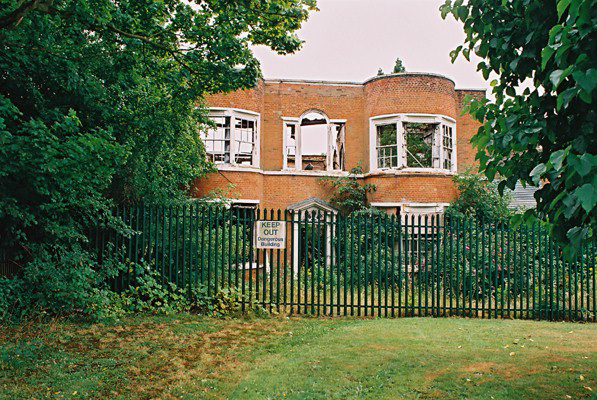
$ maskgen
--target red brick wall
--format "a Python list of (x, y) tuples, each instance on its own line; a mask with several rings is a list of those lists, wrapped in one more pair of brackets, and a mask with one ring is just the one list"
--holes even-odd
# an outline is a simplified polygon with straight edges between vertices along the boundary
[(446, 203), (455, 199), (457, 192), (451, 180), (451, 176), (441, 175), (417, 174), (403, 174), (399, 175), (376, 175), (365, 178), (364, 182), (376, 185), (377, 189), (370, 197), (370, 202), (437, 202)]
[(254, 89), (238, 91), (225, 94), (216, 94), (207, 96), (205, 100), (207, 106), (210, 107), (237, 108), (262, 113), (264, 104), (264, 91), (265, 85), (263, 81), (259, 81), (258, 85)]
[[(414, 74), (402, 74), (374, 78), (362, 84), (273, 81), (260, 82), (255, 89), (226, 94), (207, 96), (206, 102), (209, 106), (245, 109), (261, 113), (261, 169), (265, 171), (280, 171), (283, 166), (283, 122), (281, 117), (299, 117), (307, 111), (314, 109), (322, 111), (331, 119), (346, 119), (346, 171), (361, 162), (366, 173), (369, 168), (369, 118), (376, 115), (406, 113), (441, 114), (456, 119), (458, 168), (474, 163), (474, 152), (469, 141), (480, 125), (468, 115), (461, 116), (464, 97), (469, 94), (477, 97), (485, 95), (483, 91), (465, 90), (455, 90), (453, 81), (442, 76)], [(284, 208), (293, 203), (312, 197), (329, 200), (329, 188), (322, 184), (319, 176), (261, 174), (257, 171), (220, 171), (196, 182), (193, 194), (200, 197), (218, 188), (226, 190), (232, 184), (236, 187), (230, 193), (231, 197), (260, 200), (261, 208)], [(377, 191), (370, 196), (372, 202), (448, 202), (455, 198), (456, 192), (449, 175), (420, 173), (397, 174), (375, 174), (362, 179), (363, 183), (371, 183), (377, 185)]]
[(363, 125), (363, 87), (356, 85), (349, 86), (345, 85), (266, 82), (265, 97), (265, 109), (263, 115), (261, 157), (263, 170), (278, 171), (283, 168), (283, 123), (281, 117), (299, 117), (306, 112), (313, 109), (322, 111), (331, 119), (346, 119), (346, 168), (350, 169), (360, 161), (365, 162), (368, 156), (367, 148), (363, 144), (363, 133), (365, 129)]
[(481, 90), (457, 90), (459, 110), (456, 127), (457, 131), (457, 159), (458, 171), (461, 171), (468, 166), (476, 164), (475, 159), (476, 150), (472, 146), (470, 142), (471, 138), (477, 133), (480, 123), (473, 119), (469, 114), (461, 115), (465, 97), (470, 95), (476, 98), (485, 98), (485, 91)]
[[(288, 175), (271, 175), (250, 171), (220, 171), (200, 180), (196, 183), (193, 194), (198, 197), (205, 196), (215, 189), (228, 187), (232, 183), (235, 187), (230, 192), (230, 197), (241, 199), (260, 200), (260, 206), (266, 208), (279, 208), (284, 209), (294, 203), (313, 197), (317, 197), (324, 200), (329, 200), (331, 194), (330, 187), (323, 182), (320, 176)], [(449, 202), (455, 198), (456, 191), (451, 181), (451, 177), (444, 175), (410, 174), (388, 175), (381, 174), (364, 177), (360, 179), (361, 183), (375, 184), (378, 189), (369, 196), (370, 202)]]
[(402, 74), (377, 77), (364, 84), (365, 104), (365, 118), (384, 114), (407, 113), (440, 114), (456, 118), (457, 112), (456, 102), (457, 98), (454, 87), (454, 82), (444, 77), (429, 75), (417, 75)]

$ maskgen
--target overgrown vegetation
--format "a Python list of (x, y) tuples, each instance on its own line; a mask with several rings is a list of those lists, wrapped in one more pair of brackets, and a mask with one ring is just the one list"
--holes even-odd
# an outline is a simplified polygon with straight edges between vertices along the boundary
[(440, 10), (444, 18), (449, 14), (463, 23), (466, 36), (465, 43), (451, 52), (454, 61), (461, 53), (467, 60), (472, 52), (483, 60), (477, 64), (485, 79), (496, 76), (492, 82), (494, 100), (484, 99), (473, 100), (469, 107), (470, 114), (483, 123), (472, 141), (478, 151), (477, 156), (481, 169), (490, 180), (499, 180), (500, 191), (507, 187), (513, 189), (518, 181), (536, 186), (543, 181), (543, 186), (536, 192), (537, 206), (523, 215), (528, 222), (537, 216), (547, 223), (552, 235), (565, 244), (564, 250), (570, 257), (579, 251), (583, 242), (594, 240), (597, 229), (597, 99), (597, 52), (595, 48), (597, 29), (597, 0), (517, 0), (507, 1), (479, 0), (447, 0)]
[(105, 278), (114, 277), (129, 265), (106, 259), (99, 267), (94, 253), (88, 251), (88, 232), (109, 227), (127, 235), (132, 234), (109, 212), (113, 206), (139, 201), (176, 204), (184, 201), (194, 180), (211, 170), (198, 133), (208, 122), (201, 101), (205, 94), (253, 87), (261, 75), (258, 62), (253, 56), (249, 45), (265, 45), (282, 54), (298, 51), (302, 42), (294, 33), (315, 7), (315, 0), (248, 2), (214, 0), (193, 6), (185, 1), (137, 1), (83, 0), (36, 1), (0, 0), (0, 188), (0, 253), (21, 270), (19, 276), (11, 280), (0, 278), (1, 313), (28, 314), (34, 311), (51, 314), (90, 313), (97, 298), (106, 298)]
[(367, 209), (369, 207), (368, 194), (376, 190), (376, 186), (372, 184), (367, 184), (361, 185), (358, 181), (357, 176), (363, 174), (362, 166), (358, 165), (357, 167), (352, 168), (348, 176), (329, 176), (321, 178), (322, 183), (330, 186), (332, 191), (330, 198), (330, 203), (344, 215), (348, 215), (356, 211)]
[(454, 176), (453, 180), (459, 192), (458, 198), (451, 203), (445, 210), (446, 215), (454, 217), (475, 217), (487, 220), (498, 220), (502, 221), (508, 219), (513, 215), (513, 211), (509, 207), (511, 197), (508, 193), (500, 194), (498, 189), (497, 184), (487, 181), (485, 177), (471, 169), (469, 169)]

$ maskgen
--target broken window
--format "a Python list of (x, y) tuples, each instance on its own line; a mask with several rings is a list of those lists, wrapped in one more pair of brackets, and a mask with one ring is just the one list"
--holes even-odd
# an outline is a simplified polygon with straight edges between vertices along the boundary
[(205, 145), (206, 152), (210, 160), (216, 163), (220, 163), (244, 166), (258, 166), (258, 115), (253, 113), (227, 109), (213, 109), (209, 116), (210, 120), (216, 125), (210, 127), (201, 133), (201, 137)]
[(210, 158), (215, 163), (230, 163), (230, 117), (224, 116), (214, 116), (209, 118), (216, 124), (215, 128), (209, 128), (203, 138), (205, 144), (206, 152)]
[(345, 137), (345, 123), (335, 123), (331, 125), (332, 140), (330, 141), (331, 149), (331, 169), (336, 170), (344, 170), (344, 161), (345, 153), (344, 155)]
[(434, 139), (435, 133), (438, 126), (437, 124), (418, 123), (408, 123), (406, 121), (403, 125), (404, 127), (406, 154), (406, 167), (425, 168), (433, 168), (433, 155)]
[(300, 123), (301, 131), (301, 142), (302, 170), (327, 170), (328, 133), (328, 128), (327, 119), (321, 114), (317, 112), (311, 112), (304, 116)]
[(452, 170), (454, 165), (453, 162), (453, 152), (454, 146), (453, 129), (451, 126), (443, 125), (442, 128), (443, 133), (442, 138), (442, 157), (443, 163), (442, 168), (448, 170)]
[(384, 124), (376, 126), (377, 134), (376, 148), (377, 154), (377, 164), (378, 168), (393, 168), (398, 166), (398, 157), (397, 134), (397, 124)]
[(284, 128), (285, 130), (286, 144), (285, 149), (286, 163), (286, 167), (294, 169), (295, 168), (297, 149), (297, 125), (293, 123), (287, 123)]
[(255, 120), (242, 119), (238, 118), (235, 121), (235, 141), (236, 145), (235, 150), (235, 163), (241, 165), (253, 165), (253, 160), (255, 141)]
[(372, 141), (370, 162), (373, 169), (406, 168), (443, 169), (450, 171), (456, 171), (455, 130), (454, 121), (448, 117), (428, 115), (391, 115), (393, 116), (373, 117), (370, 132)]
[(345, 161), (345, 122), (330, 121), (322, 112), (313, 111), (308, 113), (301, 118), (285, 118), (284, 127), (284, 168), (300, 170), (317, 170), (321, 171), (338, 170), (343, 170)]

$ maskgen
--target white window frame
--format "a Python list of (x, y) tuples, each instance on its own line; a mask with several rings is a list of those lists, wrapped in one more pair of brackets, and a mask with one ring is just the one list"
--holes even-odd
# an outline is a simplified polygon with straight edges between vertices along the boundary
[(294, 170), (301, 170), (302, 163), (301, 144), (302, 144), (300, 132), (300, 119), (293, 117), (282, 117), (283, 123), (283, 169), (285, 170), (289, 169), (288, 164), (288, 157), (287, 148), (288, 146), (287, 129), (290, 126), (294, 126), (295, 132), (295, 163)]
[[(300, 117), (281, 117), (283, 124), (283, 170), (291, 170), (304, 171), (302, 168), (302, 147), (301, 122), (304, 117), (308, 114), (314, 112), (320, 113), (326, 120), (328, 129), (328, 144), (326, 152), (326, 171), (342, 171), (333, 168), (333, 153), (332, 134), (331, 127), (338, 124), (344, 124), (344, 156), (346, 153), (346, 119), (331, 119), (323, 112), (319, 110), (311, 109), (302, 114)], [(288, 160), (287, 145), (288, 147), (287, 129), (290, 125), (295, 127), (295, 164), (293, 169), (288, 166)], [(344, 166), (347, 164), (344, 158)]]
[[(259, 168), (260, 164), (260, 114), (256, 112), (241, 109), (212, 107), (209, 111), (208, 117), (230, 117), (230, 154), (229, 156), (230, 162), (228, 163), (220, 161), (214, 163), (218, 165), (228, 165), (240, 167), (255, 168)], [(236, 164), (236, 148), (235, 148), (237, 139), (236, 124), (236, 119), (243, 119), (253, 121), (255, 125), (255, 133), (251, 165), (240, 164)]]
[[(369, 130), (370, 134), (369, 142), (370, 162), (370, 172), (379, 172), (389, 170), (402, 170), (406, 172), (456, 172), (457, 168), (457, 162), (456, 121), (448, 116), (431, 114), (389, 114), (371, 117)], [(432, 168), (412, 167), (407, 167), (407, 161), (405, 147), (405, 136), (404, 123), (438, 124), (439, 129), (436, 129), (433, 140), (432, 155), (432, 160), (438, 160)], [(377, 156), (377, 126), (395, 124), (396, 126), (398, 154), (398, 162), (396, 167), (388, 168), (379, 168)], [(444, 125), (452, 129), (452, 145), (451, 170), (443, 169), (444, 162), (443, 133)]]

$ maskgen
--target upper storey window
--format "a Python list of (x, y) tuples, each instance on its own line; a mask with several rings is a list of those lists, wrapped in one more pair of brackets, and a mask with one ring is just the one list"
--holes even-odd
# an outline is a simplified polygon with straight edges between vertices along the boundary
[(408, 114), (410, 115), (389, 115), (371, 118), (371, 162), (372, 170), (378, 170), (402, 168), (429, 170), (435, 170), (456, 171), (455, 132), (455, 120), (445, 116)]
[(395, 123), (390, 123), (388, 124), (380, 124), (376, 125), (376, 136), (377, 168), (394, 168), (398, 166), (397, 130)]
[(201, 137), (205, 144), (207, 156), (215, 163), (220, 164), (227, 164), (239, 166), (248, 166), (259, 167), (259, 114), (246, 110), (210, 108), (209, 118), (215, 123), (215, 127), (210, 127), (206, 131), (202, 132)]
[(317, 111), (309, 111), (299, 118), (284, 117), (284, 169), (332, 171), (344, 169), (345, 149), (345, 120), (330, 120), (324, 113)]

